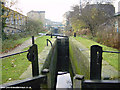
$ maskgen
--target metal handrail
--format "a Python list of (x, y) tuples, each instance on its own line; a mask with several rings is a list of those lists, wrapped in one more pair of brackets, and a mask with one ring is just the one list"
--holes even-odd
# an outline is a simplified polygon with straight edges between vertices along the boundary
[(103, 51), (101, 52), (113, 53), (120, 53), (120, 52), (110, 51)]
[(27, 50), (28, 51), (24, 51), (12, 54), (0, 57), (0, 59), (12, 56), (19, 54), (21, 54), (29, 51)]
[(53, 36), (64, 37), (69, 37), (67, 36), (60, 35), (52, 34), (46, 34), (46, 36)]
[(45, 39), (47, 40), (47, 45), (48, 47), (48, 42), (50, 42), (51, 46), (53, 46), (51, 41), (49, 39)]

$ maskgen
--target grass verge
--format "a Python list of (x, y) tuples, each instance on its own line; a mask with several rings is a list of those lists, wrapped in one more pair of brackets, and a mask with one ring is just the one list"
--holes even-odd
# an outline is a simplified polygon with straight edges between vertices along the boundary
[(18, 40), (9, 39), (2, 42), (2, 51), (3, 53), (8, 52), (8, 51), (13, 49), (24, 42), (25, 41), (29, 39), (31, 37), (27, 37), (27, 38), (18, 39)]
[[(20, 78), (19, 79), (20, 75), (27, 69), (27, 67), (32, 63), (28, 61), (26, 55), (27, 57), (27, 53), (22, 53), (24, 54), (21, 54), (13, 56), (3, 59), (2, 60), (2, 82), (0, 82), (0, 84), (5, 83), (10, 81), (19, 80)], [(37, 38), (35, 42), (38, 46), (38, 53), (39, 53), (43, 50), (46, 45), (46, 39), (48, 39), (49, 38), (50, 40), (50, 37), (44, 36), (42, 37)], [(28, 50), (29, 47), (28, 47), (23, 50)]]
[[(93, 45), (98, 45), (102, 47), (103, 47), (103, 51), (117, 51), (119, 50), (109, 47), (108, 47), (104, 45), (98, 43), (94, 41), (80, 37), (74, 37), (77, 41), (81, 42), (85, 47), (89, 48), (90, 51), (90, 47)], [(108, 63), (114, 67), (116, 67), (114, 68), (118, 70), (118, 54), (114, 53), (103, 53), (103, 59), (107, 61)]]

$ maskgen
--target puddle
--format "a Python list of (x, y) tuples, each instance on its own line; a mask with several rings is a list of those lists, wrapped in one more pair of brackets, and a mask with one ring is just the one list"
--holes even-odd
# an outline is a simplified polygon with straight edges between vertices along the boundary
[(56, 88), (72, 88), (72, 83), (70, 75), (70, 73), (62, 72), (58, 72), (57, 81)]

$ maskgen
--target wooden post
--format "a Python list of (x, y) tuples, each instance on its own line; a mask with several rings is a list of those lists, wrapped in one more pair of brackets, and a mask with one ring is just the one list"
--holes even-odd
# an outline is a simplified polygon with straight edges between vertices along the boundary
[(101, 80), (101, 75), (102, 61), (102, 47), (97, 45), (93, 45), (92, 47), (91, 45), (91, 55), (90, 68), (90, 80)]

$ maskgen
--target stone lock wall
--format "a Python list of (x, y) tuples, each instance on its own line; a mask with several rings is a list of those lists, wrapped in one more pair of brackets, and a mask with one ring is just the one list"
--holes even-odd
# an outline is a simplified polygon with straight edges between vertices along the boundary
[(89, 57), (87, 48), (86, 48), (79, 43), (79, 42), (72, 38), (70, 38), (69, 41), (69, 56), (70, 60), (74, 75), (79, 74), (80, 75), (84, 75), (85, 78), (88, 79), (90, 78), (90, 65), (89, 61), (90, 63), (90, 58)]

